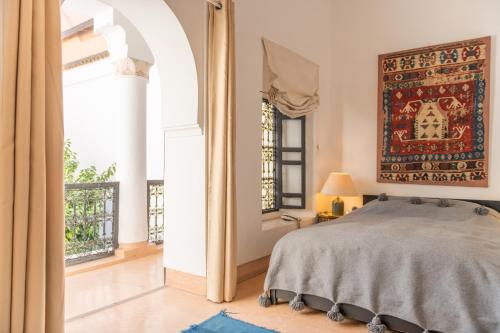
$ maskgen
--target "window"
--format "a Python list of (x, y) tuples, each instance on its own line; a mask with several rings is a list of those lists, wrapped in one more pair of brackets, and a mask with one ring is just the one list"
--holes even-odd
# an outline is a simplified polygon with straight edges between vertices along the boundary
[(263, 100), (262, 105), (262, 173), (261, 177), (262, 195), (262, 209), (263, 213), (279, 210), (277, 199), (277, 187), (278, 183), (277, 166), (277, 119), (278, 113), (275, 107), (266, 100)]
[(282, 114), (270, 103), (265, 98), (262, 103), (262, 206), (262, 213), (277, 211), (282, 208), (289, 209), (301, 209), (305, 208), (305, 188), (306, 184), (305, 175), (305, 117), (292, 119)]

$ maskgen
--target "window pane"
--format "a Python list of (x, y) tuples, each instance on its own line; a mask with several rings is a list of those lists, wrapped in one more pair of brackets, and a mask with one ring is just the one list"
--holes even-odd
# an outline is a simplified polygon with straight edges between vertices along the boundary
[(302, 153), (300, 152), (282, 152), (282, 159), (285, 161), (301, 161), (302, 157)]
[(283, 205), (286, 206), (301, 206), (302, 204), (302, 199), (300, 198), (287, 197), (283, 197)]
[(302, 134), (301, 129), (302, 124), (300, 119), (289, 119), (287, 120), (283, 120), (282, 125), (283, 123), (282, 134), (282, 146), (285, 148), (302, 147)]
[(282, 177), (283, 185), (283, 193), (302, 193), (302, 169), (301, 165), (282, 165), (283, 171)]
[(276, 110), (271, 104), (264, 100), (262, 104), (262, 186), (262, 210), (265, 211), (277, 210), (277, 195), (276, 191), (277, 187), (277, 174), (276, 170), (277, 152), (277, 140), (276, 127), (277, 123), (276, 118)]

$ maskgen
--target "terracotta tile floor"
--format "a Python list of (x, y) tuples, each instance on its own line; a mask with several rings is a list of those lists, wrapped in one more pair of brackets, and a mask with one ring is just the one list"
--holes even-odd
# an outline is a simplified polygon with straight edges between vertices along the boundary
[[(342, 323), (335, 323), (326, 318), (325, 313), (308, 310), (298, 313), (291, 311), (285, 303), (267, 308), (261, 308), (258, 304), (257, 299), (262, 289), (264, 275), (260, 275), (239, 285), (238, 294), (234, 303), (216, 304), (206, 301), (204, 297), (170, 288), (165, 288), (146, 295), (111, 307), (104, 310), (66, 323), (66, 333), (86, 333), (90, 332), (103, 333), (162, 333), (179, 332), (193, 324), (204, 320), (224, 309), (231, 313), (236, 318), (285, 333), (321, 333), (325, 332), (346, 333), (367, 333), (365, 325), (352, 322), (347, 320)], [(100, 294), (97, 290), (92, 292), (86, 299), (88, 301)], [(115, 285), (110, 285), (107, 291), (111, 293)], [(99, 280), (99, 276), (97, 272), (94, 279)], [(126, 288), (119, 284), (116, 288)]]
[(128, 299), (163, 286), (163, 273), (162, 254), (157, 255), (152, 255), (123, 263), (68, 277), (66, 277), (65, 308), (65, 318), (69, 319), (112, 304), (118, 302)]

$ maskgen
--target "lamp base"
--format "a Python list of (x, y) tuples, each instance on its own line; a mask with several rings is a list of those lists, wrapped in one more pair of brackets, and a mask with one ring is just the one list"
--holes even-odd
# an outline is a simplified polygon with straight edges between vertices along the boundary
[(344, 202), (339, 198), (341, 197), (337, 197), (336, 199), (332, 201), (332, 212), (334, 216), (343, 216), (344, 214)]

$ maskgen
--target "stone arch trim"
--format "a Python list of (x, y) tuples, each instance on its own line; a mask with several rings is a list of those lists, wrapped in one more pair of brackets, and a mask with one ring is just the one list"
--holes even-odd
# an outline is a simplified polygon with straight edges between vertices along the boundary
[(100, 0), (101, 2), (113, 7), (130, 21), (142, 35), (154, 56), (160, 78), (162, 102), (162, 124), (168, 135), (198, 135), (202, 133), (202, 120), (199, 116), (198, 94), (199, 94), (196, 62), (188, 38), (181, 24), (172, 10), (163, 0)]

